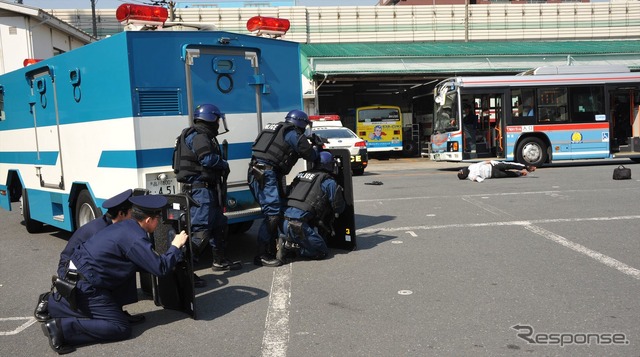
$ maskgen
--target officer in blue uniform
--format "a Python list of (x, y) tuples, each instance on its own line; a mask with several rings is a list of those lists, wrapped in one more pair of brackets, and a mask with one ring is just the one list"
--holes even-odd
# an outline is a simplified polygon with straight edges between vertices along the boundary
[[(219, 271), (241, 269), (241, 263), (230, 261), (225, 255), (225, 230), (227, 226), (227, 219), (223, 212), (225, 202), (221, 202), (226, 187), (222, 187), (223, 177), (229, 174), (229, 166), (227, 161), (223, 159), (217, 136), (219, 134), (220, 122), (225, 120), (225, 116), (216, 105), (209, 104), (203, 104), (196, 107), (193, 119), (193, 126), (184, 129), (179, 137), (174, 158), (174, 167), (178, 181), (183, 183), (183, 191), (190, 194), (199, 205), (191, 205), (190, 210), (192, 242), (199, 254), (208, 243), (212, 247), (213, 257), (212, 270)], [(195, 276), (194, 283), (197, 288), (205, 285), (205, 280)]]
[(312, 137), (311, 127), (312, 123), (305, 112), (298, 110), (292, 110), (286, 116), (284, 122), (267, 124), (252, 145), (252, 157), (248, 173), (248, 181), (251, 190), (256, 200), (260, 205), (264, 219), (259, 229), (257, 241), (258, 245), (258, 252), (254, 260), (254, 265), (265, 266), (278, 266), (282, 264), (275, 256), (275, 248), (278, 232), (281, 228), (284, 206), (284, 183), (285, 178), (300, 157), (309, 161), (315, 161), (318, 156), (319, 148), (312, 145), (308, 139)]
[[(131, 209), (132, 205), (129, 199), (132, 195), (132, 190), (128, 189), (106, 200), (101, 206), (107, 210), (104, 215), (89, 222), (76, 230), (61, 253), (57, 273), (59, 277), (63, 277), (66, 272), (71, 255), (76, 247), (85, 242), (100, 230), (112, 224), (131, 218)], [(137, 302), (137, 289), (135, 275), (125, 287), (116, 297), (120, 301), (121, 305), (125, 305)], [(50, 292), (41, 294), (36, 308), (34, 312), (34, 316), (38, 321), (43, 322), (50, 318), (47, 309), (47, 300)], [(145, 318), (141, 315), (130, 317), (131, 322), (139, 322)]]
[(182, 231), (174, 237), (169, 248), (162, 256), (154, 251), (149, 236), (158, 226), (163, 207), (167, 206), (167, 198), (159, 195), (147, 195), (128, 198), (132, 204), (132, 218), (109, 226), (101, 230), (93, 237), (73, 250), (65, 277), (65, 281), (73, 283), (75, 278), (75, 288), (64, 298), (60, 293), (60, 289), (56, 286), (56, 292), (49, 297), (48, 302), (51, 319), (42, 324), (43, 330), (48, 337), (51, 348), (59, 354), (67, 353), (73, 351), (75, 345), (99, 342), (123, 340), (131, 336), (131, 325), (113, 293), (121, 288), (139, 270), (158, 276), (164, 276), (172, 272), (177, 263), (183, 258), (182, 247), (188, 239), (186, 232)]
[(318, 260), (325, 258), (329, 252), (326, 241), (333, 232), (332, 226), (334, 218), (345, 210), (346, 205), (344, 197), (343, 188), (338, 184), (333, 176), (337, 173), (336, 163), (332, 154), (326, 151), (319, 153), (320, 158), (319, 162), (315, 164), (312, 170), (299, 173), (292, 182), (287, 201), (287, 207), (284, 213), (283, 234), (278, 240), (278, 251), (277, 258), (284, 262), (288, 254), (295, 253), (301, 257)]

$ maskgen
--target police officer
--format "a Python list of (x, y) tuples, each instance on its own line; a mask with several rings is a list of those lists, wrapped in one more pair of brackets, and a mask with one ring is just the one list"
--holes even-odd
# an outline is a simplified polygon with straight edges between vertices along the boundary
[[(107, 210), (104, 215), (89, 222), (76, 230), (61, 253), (57, 273), (59, 277), (63, 277), (66, 272), (71, 255), (77, 246), (85, 242), (100, 230), (112, 224), (131, 218), (131, 211), (132, 203), (128, 200), (132, 195), (132, 190), (128, 189), (106, 200), (101, 206)], [(135, 275), (124, 288), (116, 298), (120, 301), (121, 305), (127, 305), (138, 301)], [(41, 294), (34, 314), (35, 318), (41, 322), (48, 320), (49, 316), (47, 309), (47, 300), (50, 292)], [(145, 316), (139, 315), (134, 316), (130, 316), (130, 322), (139, 322), (143, 320)]]
[[(228, 260), (225, 255), (225, 231), (227, 224), (227, 219), (223, 212), (224, 202), (221, 202), (226, 187), (222, 187), (223, 178), (229, 174), (229, 165), (223, 158), (217, 138), (220, 126), (220, 122), (225, 120), (225, 116), (216, 105), (208, 104), (201, 104), (195, 110), (192, 126), (183, 130), (178, 140), (174, 165), (178, 181), (183, 183), (183, 191), (189, 194), (199, 205), (192, 205), (190, 209), (192, 242), (196, 248), (196, 252), (202, 252), (208, 241), (213, 250), (213, 263), (211, 268), (215, 271), (234, 270), (242, 268), (240, 263)], [(206, 281), (196, 276), (194, 282), (196, 287), (203, 287)]]
[(312, 137), (311, 122), (306, 113), (300, 110), (292, 110), (286, 116), (284, 122), (274, 123), (266, 125), (253, 144), (252, 149), (252, 155), (248, 175), (248, 181), (252, 192), (256, 200), (260, 204), (264, 219), (259, 229), (257, 241), (258, 245), (258, 252), (253, 264), (264, 266), (278, 266), (282, 264), (275, 256), (275, 248), (278, 232), (281, 228), (284, 205), (284, 178), (290, 171), (300, 157), (306, 160), (313, 161), (317, 159), (319, 148), (311, 144), (308, 139)]
[(123, 340), (131, 336), (131, 325), (114, 296), (114, 292), (122, 287), (139, 270), (158, 276), (164, 276), (172, 272), (175, 266), (183, 257), (181, 248), (188, 239), (186, 232), (182, 231), (174, 237), (168, 250), (162, 255), (157, 254), (153, 249), (149, 235), (157, 228), (162, 210), (167, 204), (167, 199), (159, 194), (130, 197), (132, 205), (132, 218), (109, 226), (101, 230), (93, 237), (75, 248), (71, 256), (65, 276), (66, 282), (75, 284), (75, 288), (64, 298), (59, 289), (48, 298), (49, 311), (51, 319), (42, 324), (42, 328), (49, 340), (50, 347), (59, 354), (72, 352), (75, 345), (99, 342)]
[(283, 261), (288, 253), (294, 252), (302, 257), (319, 260), (325, 258), (329, 252), (325, 239), (329, 238), (333, 233), (332, 225), (336, 215), (342, 214), (346, 206), (342, 187), (338, 184), (333, 176), (337, 172), (335, 159), (331, 153), (324, 151), (319, 154), (320, 158), (319, 162), (315, 164), (312, 170), (299, 173), (292, 182), (287, 201), (287, 207), (284, 213), (283, 235), (278, 240), (278, 259)]

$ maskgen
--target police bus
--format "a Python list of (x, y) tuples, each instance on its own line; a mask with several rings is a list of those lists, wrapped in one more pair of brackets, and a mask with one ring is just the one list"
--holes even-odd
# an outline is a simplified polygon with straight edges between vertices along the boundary
[[(265, 123), (281, 121), (290, 110), (302, 108), (301, 70), (299, 44), (278, 39), (217, 31), (167, 31), (167, 8), (123, 4), (115, 14), (126, 26), (142, 28), (156, 27), (157, 31), (126, 31), (0, 76), (0, 207), (11, 211), (12, 203), (21, 200), (24, 221), (29, 232), (38, 231), (44, 223), (70, 232), (101, 214), (100, 205), (108, 198), (128, 188), (138, 188), (159, 194), (177, 194), (180, 188), (171, 167), (174, 144), (182, 129), (189, 126), (194, 107), (206, 103), (217, 105), (226, 115), (228, 132), (217, 138), (228, 142), (227, 154), (230, 165), (225, 213), (229, 218), (231, 230), (247, 230), (254, 219), (261, 217), (260, 210), (248, 188), (246, 178), (252, 143)], [(288, 20), (251, 18), (248, 29), (281, 35), (288, 30)]]
[[(480, 158), (493, 158), (519, 162), (528, 165), (540, 166), (553, 160), (598, 159), (618, 157), (626, 157), (635, 161), (640, 160), (640, 121), (637, 116), (640, 103), (640, 73), (633, 73), (625, 66), (555, 66), (538, 68), (513, 76), (456, 77), (443, 80), (434, 89), (434, 119), (429, 159), (439, 161), (458, 161)], [(463, 107), (469, 105), (477, 117), (477, 122), (465, 124), (463, 118)], [(468, 140), (474, 140), (476, 145), (468, 145)], [(468, 134), (475, 131), (475, 135), (464, 135), (466, 129)]]

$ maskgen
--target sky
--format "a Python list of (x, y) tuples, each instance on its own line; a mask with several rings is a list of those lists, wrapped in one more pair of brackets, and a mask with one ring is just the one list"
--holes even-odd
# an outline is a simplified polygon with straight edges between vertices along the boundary
[[(23, 5), (45, 9), (54, 9), (58, 8), (63, 9), (84, 8), (91, 9), (91, 0), (22, 0)], [(296, 0), (298, 5), (303, 6), (373, 6), (377, 4), (378, 0)], [(120, 4), (127, 3), (151, 3), (153, 0), (95, 0), (95, 6), (99, 9), (116, 9)], [(224, 2), (229, 2), (230, 0), (178, 0), (173, 0), (177, 2), (205, 2), (209, 3)], [(2, 0), (8, 2), (15, 2), (15, 0)], [(235, 2), (239, 2), (243, 0), (232, 0)]]

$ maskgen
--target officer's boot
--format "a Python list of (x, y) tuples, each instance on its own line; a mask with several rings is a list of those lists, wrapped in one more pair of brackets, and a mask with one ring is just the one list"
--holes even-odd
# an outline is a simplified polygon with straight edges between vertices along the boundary
[(275, 258), (275, 254), (271, 252), (275, 251), (275, 246), (271, 250), (268, 243), (259, 242), (258, 247), (258, 251), (257, 255), (254, 259), (254, 264), (260, 266), (276, 267), (282, 265), (281, 261)]
[(213, 257), (212, 270), (217, 271), (236, 270), (241, 269), (241, 264), (239, 261), (233, 262), (226, 258), (223, 251), (220, 249), (215, 248), (211, 251), (213, 252)]

